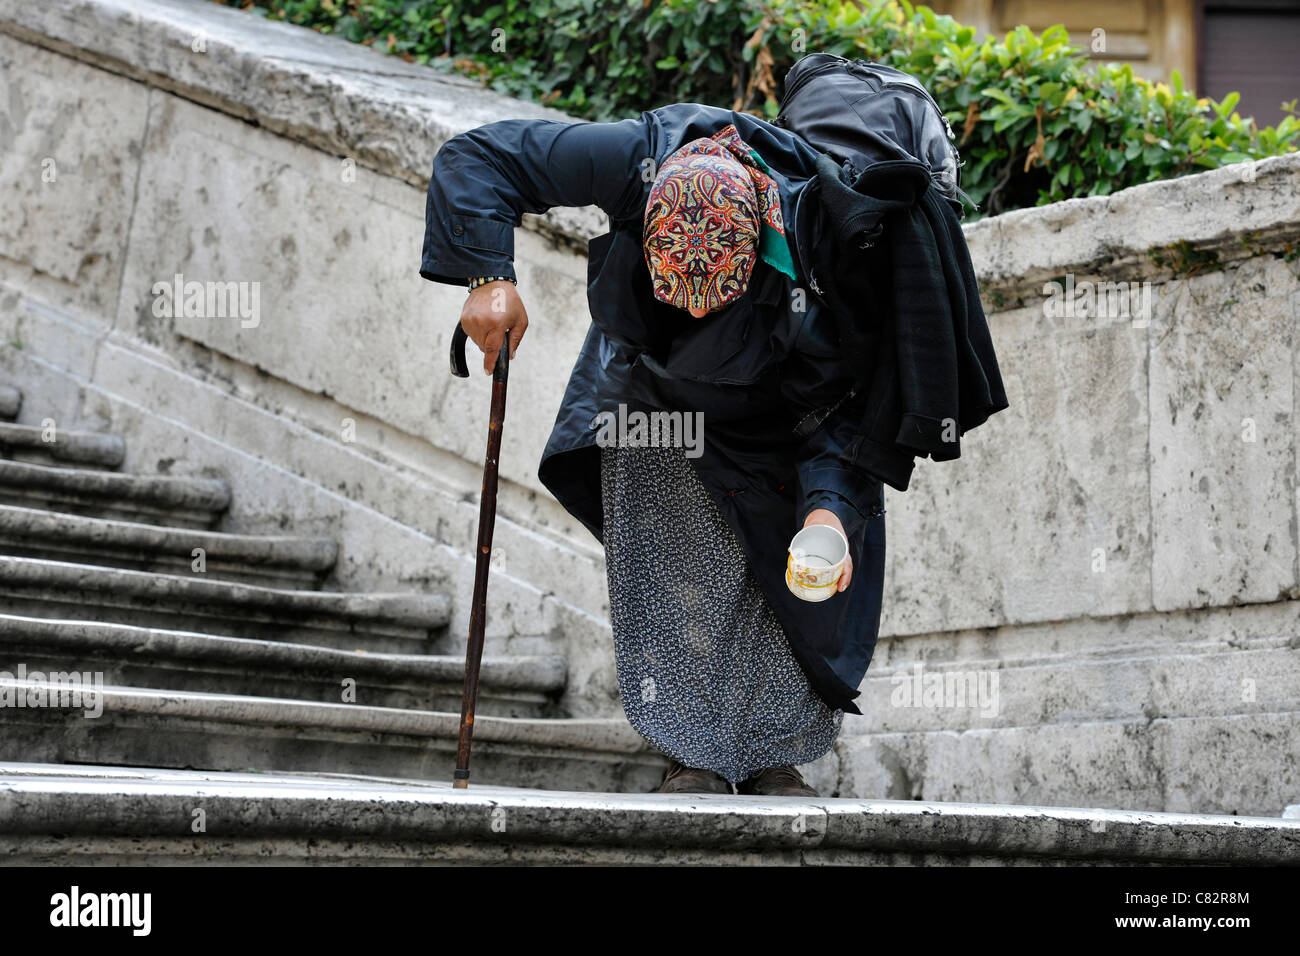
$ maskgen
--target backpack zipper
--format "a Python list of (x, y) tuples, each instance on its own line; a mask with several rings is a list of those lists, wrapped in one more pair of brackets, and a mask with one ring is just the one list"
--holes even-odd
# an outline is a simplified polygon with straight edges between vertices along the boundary
[(883, 85), (888, 88), (909, 92), (913, 95), (920, 95), (928, 102), (945, 126), (949, 139), (955, 141), (955, 134), (946, 116), (933, 98), (924, 87), (918, 88), (905, 83), (887, 81)]

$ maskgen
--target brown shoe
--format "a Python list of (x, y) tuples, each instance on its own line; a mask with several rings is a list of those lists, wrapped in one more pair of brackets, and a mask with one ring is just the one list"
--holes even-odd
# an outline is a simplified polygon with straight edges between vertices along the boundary
[(818, 792), (809, 786), (793, 766), (780, 766), (759, 771), (737, 785), (737, 793), (747, 795), (786, 796), (804, 796), (819, 797)]
[(712, 771), (686, 767), (674, 759), (670, 763), (658, 793), (709, 793), (732, 794), (732, 786), (726, 779)]

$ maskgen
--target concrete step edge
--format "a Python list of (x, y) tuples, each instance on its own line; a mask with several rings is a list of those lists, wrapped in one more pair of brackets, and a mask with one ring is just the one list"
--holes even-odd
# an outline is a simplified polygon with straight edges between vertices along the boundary
[[(448, 712), (418, 711), (353, 704), (308, 702), (280, 698), (170, 691), (105, 685), (99, 693), (104, 715), (141, 715), (200, 721), (205, 723), (268, 727), (290, 727), (309, 730), (455, 740), (459, 737), (460, 715)], [(542, 749), (622, 755), (655, 753), (654, 749), (622, 718), (523, 718), (475, 716), (474, 740)], [(49, 694), (59, 688), (48, 681), (19, 680), (0, 675), (0, 701), (28, 692), (34, 687), (44, 687)], [(38, 711), (47, 715), (60, 713), (46, 706)]]
[(35, 546), (44, 541), (56, 540), (86, 546), (147, 551), (153, 554), (174, 553), (189, 561), (195, 548), (202, 548), (209, 560), (231, 560), (247, 565), (290, 568), (318, 573), (330, 570), (337, 560), (338, 546), (333, 539), (322, 537), (251, 535), (234, 534), (127, 521), (0, 504), (0, 542), (21, 542)]
[(17, 418), (21, 410), (23, 395), (19, 388), (7, 385), (0, 385), (0, 419), (12, 421)]
[(1072, 808), (824, 798), (582, 793), (488, 786), (456, 790), (446, 783), (286, 774), (246, 774), (0, 763), (0, 834), (12, 837), (59, 834), (168, 837), (193, 842), (191, 815), (176, 808), (203, 805), (209, 819), (223, 821), (222, 839), (291, 836), (300, 838), (616, 848), (629, 847), (843, 851), (951, 856), (1167, 862), (1300, 863), (1300, 822), (1273, 818)]
[(49, 432), (41, 426), (23, 425), (0, 421), (0, 450), (36, 452), (58, 460), (110, 468), (118, 468), (125, 459), (125, 440), (118, 435), (85, 431), (54, 429), (52, 441), (47, 439)]
[(281, 616), (322, 615), (359, 623), (377, 621), (420, 628), (444, 627), (450, 616), (450, 603), (446, 596), (411, 592), (330, 592), (273, 588), (233, 581), (206, 580), (202, 578), (41, 559), (0, 555), (0, 591), (52, 589), (60, 593), (92, 591), (158, 602), (168, 599), (221, 608), (243, 615), (255, 611)]
[(148, 476), (44, 465), (0, 459), (0, 488), (19, 489), (36, 489), (106, 500), (121, 500), (169, 508), (184, 508), (215, 513), (223, 512), (229, 505), (231, 496), (229, 485), (222, 480), (179, 476)]
[[(261, 669), (280, 667), (305, 676), (322, 674), (332, 677), (340, 673), (404, 683), (439, 682), (458, 683), (464, 679), (465, 657), (365, 652), (191, 632), (80, 620), (37, 618), (0, 613), (0, 648), (38, 646), (97, 653), (119, 652), (123, 658), (146, 656), (153, 660), (198, 661), (255, 666)], [(564, 690), (567, 674), (566, 660), (560, 655), (484, 656), (480, 679), (485, 688), (553, 693)], [(0, 660), (0, 666), (11, 665), (12, 654)]]

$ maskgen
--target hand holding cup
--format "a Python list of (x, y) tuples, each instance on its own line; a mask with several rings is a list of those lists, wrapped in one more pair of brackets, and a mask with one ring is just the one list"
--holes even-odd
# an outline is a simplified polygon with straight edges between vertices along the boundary
[(788, 550), (786, 577), (787, 587), (797, 596), (806, 601), (817, 602), (826, 600), (848, 587), (852, 573), (852, 564), (846, 535), (838, 518), (829, 509), (817, 509), (809, 514), (803, 529), (794, 536)]

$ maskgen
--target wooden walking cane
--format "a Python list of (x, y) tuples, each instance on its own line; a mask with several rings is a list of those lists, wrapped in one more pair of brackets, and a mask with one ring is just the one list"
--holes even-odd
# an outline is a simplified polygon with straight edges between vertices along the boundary
[[(487, 447), (482, 484), (475, 575), (466, 658), (466, 667), (456, 768), (453, 779), (454, 788), (468, 788), (470, 750), (485, 629), (486, 600), (498, 485), (498, 465), (505, 409), (509, 359), (509, 333), (504, 337), (494, 370)], [(465, 354), (467, 333), (457, 324), (451, 344), (451, 372), (458, 377), (470, 377)]]

